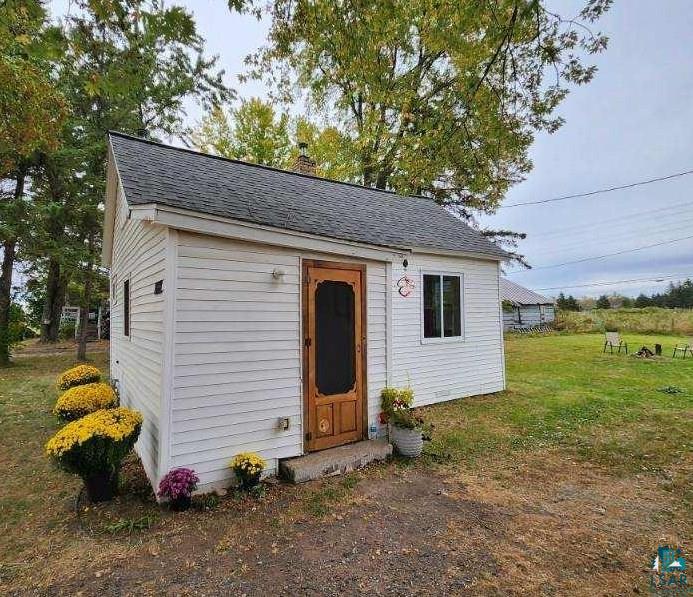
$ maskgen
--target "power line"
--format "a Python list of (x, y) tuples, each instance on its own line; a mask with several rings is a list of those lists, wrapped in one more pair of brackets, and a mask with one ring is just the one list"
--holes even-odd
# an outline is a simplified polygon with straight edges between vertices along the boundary
[(500, 208), (508, 208), (531, 205), (542, 204), (584, 197), (621, 190), (654, 183), (688, 175), (693, 174), (693, 170), (689, 170), (665, 176), (635, 182), (596, 190), (588, 192), (562, 196), (541, 200), (516, 203), (513, 204), (501, 205)]
[(580, 288), (606, 286), (618, 285), (619, 284), (639, 282), (661, 282), (669, 280), (678, 279), (689, 277), (693, 274), (674, 274), (672, 275), (665, 275), (652, 278), (640, 278), (620, 280), (608, 282), (597, 282), (590, 284), (567, 285), (554, 287), (540, 288), (536, 290), (540, 291), (559, 290), (570, 288)]
[(645, 210), (632, 213), (617, 217), (604, 219), (592, 224), (583, 224), (561, 228), (557, 228), (541, 234), (531, 234), (531, 239), (546, 238), (556, 236), (560, 236), (568, 232), (586, 230), (591, 226), (592, 228), (614, 223), (617, 224), (625, 223), (629, 220), (635, 219), (644, 216), (671, 210), (673, 210), (672, 213), (662, 217), (678, 215), (680, 211), (686, 211), (686, 208), (693, 207), (693, 202), (687, 201), (668, 206), (650, 210)]
[[(670, 240), (625, 250), (598, 256), (584, 258), (576, 260), (555, 264), (534, 267), (531, 271), (560, 267), (567, 265), (569, 265), (603, 259), (624, 254), (630, 253), (684, 241), (686, 240), (693, 239), (693, 235)], [(524, 270), (515, 270), (519, 272)], [(508, 272), (512, 274), (516, 272)]]
[(668, 223), (657, 226), (648, 225), (645, 221), (642, 227), (610, 232), (586, 230), (572, 236), (567, 236), (564, 243), (557, 239), (539, 241), (550, 246), (552, 253), (570, 254), (576, 249), (582, 248), (587, 244), (591, 244), (595, 239), (609, 244), (603, 248), (626, 245), (633, 241), (641, 241), (644, 237), (657, 238), (655, 237), (689, 232), (692, 227), (693, 217), (676, 220), (675, 225)]

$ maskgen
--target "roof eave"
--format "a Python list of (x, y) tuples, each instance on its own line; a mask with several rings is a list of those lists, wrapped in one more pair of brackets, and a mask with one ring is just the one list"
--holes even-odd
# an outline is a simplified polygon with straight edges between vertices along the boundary
[(404, 247), (374, 245), (339, 239), (228, 218), (180, 208), (176, 208), (161, 204), (150, 203), (130, 206), (131, 219), (143, 220), (184, 231), (265, 244), (357, 257), (379, 261), (391, 261), (404, 258), (412, 252)]

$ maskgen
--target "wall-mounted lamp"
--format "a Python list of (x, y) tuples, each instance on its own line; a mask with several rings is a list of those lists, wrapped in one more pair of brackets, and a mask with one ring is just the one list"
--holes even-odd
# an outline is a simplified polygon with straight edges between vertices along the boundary
[(276, 280), (280, 280), (285, 276), (285, 272), (284, 270), (279, 268), (275, 268), (272, 273), (272, 277)]
[(405, 269), (407, 268), (409, 264), (408, 259), (405, 258), (402, 263), (402, 264)]
[(288, 430), (290, 425), (290, 421), (289, 417), (281, 417), (278, 419), (278, 423), (277, 425), (280, 430), (286, 431)]

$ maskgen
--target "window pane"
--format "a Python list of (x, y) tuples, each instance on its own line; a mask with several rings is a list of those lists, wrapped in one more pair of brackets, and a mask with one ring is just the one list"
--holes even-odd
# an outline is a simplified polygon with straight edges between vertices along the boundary
[(456, 276), (443, 276), (443, 305), (444, 337), (457, 337), (461, 336), (460, 289), (460, 277)]
[(129, 280), (126, 280), (123, 285), (123, 332), (124, 336), (129, 336), (130, 332), (130, 293)]
[(441, 337), (441, 324), (440, 285), (441, 281), (439, 275), (423, 275), (424, 285), (424, 305), (423, 309), (424, 329), (424, 338), (430, 338)]
[(315, 294), (315, 323), (316, 385), (319, 392), (323, 395), (343, 394), (353, 389), (355, 382), (355, 296), (353, 288), (347, 283), (339, 281), (323, 281), (318, 284)]

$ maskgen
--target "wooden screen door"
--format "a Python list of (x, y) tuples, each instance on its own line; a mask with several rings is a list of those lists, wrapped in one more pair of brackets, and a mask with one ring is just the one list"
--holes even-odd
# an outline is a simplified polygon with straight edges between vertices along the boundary
[(303, 274), (304, 381), (305, 447), (307, 451), (318, 450), (362, 439), (364, 435), (365, 341), (365, 267), (358, 264), (346, 264), (317, 261), (304, 261)]

